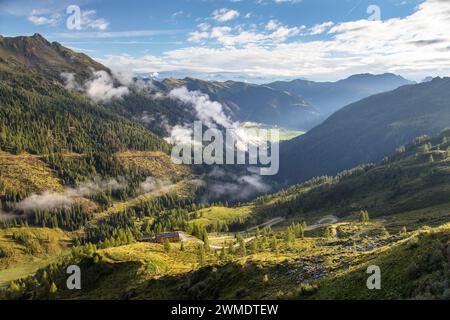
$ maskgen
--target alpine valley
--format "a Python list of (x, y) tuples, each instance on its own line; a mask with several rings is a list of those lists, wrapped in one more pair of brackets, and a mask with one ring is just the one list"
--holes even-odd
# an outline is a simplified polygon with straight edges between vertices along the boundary
[[(182, 79), (130, 76), (116, 72), (88, 56), (36, 35), (0, 38), (0, 299), (39, 299), (106, 299), (402, 299), (450, 299), (450, 79), (437, 77), (418, 84), (395, 74), (357, 74), (335, 82), (317, 82), (301, 79), (260, 84), (232, 81), (211, 81), (187, 77)], [(280, 173), (272, 177), (257, 176), (245, 166), (175, 164), (171, 158), (172, 146), (195, 120), (207, 120), (223, 130), (228, 124), (241, 126), (248, 134), (262, 129), (277, 128), (281, 129)], [(382, 288), (370, 291), (366, 285), (368, 267), (376, 265), (382, 270)], [(67, 267), (75, 265), (81, 269), (80, 290), (71, 290), (67, 285)], [(180, 306), (179, 313), (204, 311)]]

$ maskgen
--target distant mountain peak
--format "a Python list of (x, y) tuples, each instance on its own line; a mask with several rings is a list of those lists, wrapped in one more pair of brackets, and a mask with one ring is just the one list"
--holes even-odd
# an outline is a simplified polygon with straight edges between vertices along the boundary
[(0, 37), (0, 57), (3, 63), (9, 64), (13, 69), (15, 65), (24, 65), (31, 71), (37, 71), (51, 76), (55, 78), (59, 79), (62, 72), (68, 72), (80, 75), (84, 78), (90, 76), (90, 69), (99, 70), (103, 70), (109, 72), (109, 69), (82, 53), (78, 53), (61, 45), (60, 43), (56, 42), (51, 43), (38, 32), (31, 36), (5, 37)]
[(31, 37), (31, 38), (43, 40), (47, 42), (47, 41), (41, 34), (37, 33), (36, 33), (32, 36)]
[(373, 73), (365, 73), (361, 74), (358, 74), (352, 75), (345, 79), (340, 81), (350, 80), (369, 79), (383, 78), (388, 79), (396, 79), (408, 81), (408, 80), (401, 76), (393, 73), (371, 74)]
[(434, 78), (430, 76), (429, 76), (425, 78), (420, 82), (423, 83), (430, 82), (434, 80)]

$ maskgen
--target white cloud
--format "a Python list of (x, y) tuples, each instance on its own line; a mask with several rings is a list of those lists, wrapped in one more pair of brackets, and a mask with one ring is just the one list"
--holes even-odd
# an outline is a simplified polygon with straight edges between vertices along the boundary
[(75, 78), (75, 74), (71, 73), (64, 72), (60, 74), (60, 75), (64, 82), (67, 89), (72, 90), (80, 90), (80, 86), (77, 82)]
[(215, 10), (213, 13), (213, 17), (216, 21), (223, 22), (221, 23), (226, 22), (232, 20), (236, 18), (240, 15), (238, 11), (231, 9), (223, 8), (221, 9)]
[(268, 30), (274, 30), (278, 28), (279, 24), (280, 23), (276, 20), (270, 20), (267, 24), (265, 28)]
[(85, 91), (88, 96), (95, 101), (108, 101), (112, 99), (117, 99), (121, 98), (129, 93), (129, 89), (123, 86), (117, 87), (114, 86), (113, 78), (105, 71), (95, 71), (92, 79), (88, 80), (85, 85)]
[(193, 42), (199, 42), (204, 39), (208, 39), (210, 35), (208, 32), (202, 32), (197, 31), (190, 33), (188, 36), (188, 41)]
[(8, 213), (3, 212), (1, 208), (0, 209), (0, 221), (5, 221), (13, 219), (20, 218), (20, 216), (18, 215), (16, 215), (12, 213), (6, 212)]
[(96, 11), (94, 10), (89, 10), (85, 11), (82, 11), (81, 16), (81, 27), (87, 29), (91, 29), (103, 31), (107, 29), (109, 25), (109, 22), (102, 18), (96, 18)]
[(58, 32), (52, 33), (52, 36), (70, 39), (87, 39), (98, 38), (102, 39), (119, 38), (138, 37), (142, 37), (162, 35), (171, 35), (178, 34), (184, 32), (183, 30), (142, 30), (120, 31), (113, 32), (97, 31), (73, 32)]
[(209, 30), (201, 29), (198, 31), (191, 32), (188, 36), (188, 41), (193, 42), (200, 42), (208, 39), (219, 43), (226, 46), (245, 45), (260, 43), (268, 45), (285, 41), (289, 38), (298, 35), (305, 26), (297, 27), (290, 27), (281, 25), (277, 20), (270, 20), (267, 24), (264, 31), (259, 31), (257, 25), (252, 25), (246, 30), (241, 24), (234, 27), (224, 26), (220, 26), (214, 27)]
[(184, 13), (184, 11), (180, 10), (181, 11), (174, 12), (171, 17), (174, 19), (175, 18), (183, 15)]
[(69, 207), (74, 203), (76, 198), (85, 196), (89, 196), (97, 194), (101, 192), (109, 192), (124, 189), (127, 185), (123, 178), (113, 179), (103, 179), (95, 176), (93, 180), (83, 182), (75, 188), (68, 188), (62, 192), (46, 191), (42, 193), (36, 193), (32, 194), (17, 204), (14, 208), (27, 212), (46, 210), (52, 210), (60, 208), (65, 208)]
[(156, 191), (171, 185), (170, 181), (166, 180), (159, 180), (152, 177), (147, 177), (145, 181), (140, 184), (139, 191), (142, 194)]
[(43, 10), (36, 9), (35, 8), (27, 18), (28, 20), (29, 21), (35, 25), (40, 26), (47, 25), (51, 26), (55, 26), (59, 24), (62, 18), (60, 14), (58, 13), (54, 13), (50, 15), (46, 15), (47, 12)]
[[(34, 9), (31, 14), (26, 18), (35, 25), (40, 26), (44, 25), (55, 26), (59, 25), (63, 21), (63, 16), (61, 13), (57, 13), (49, 14), (48, 10)], [(84, 11), (81, 11), (81, 28), (85, 30), (89, 29), (94, 30), (104, 31), (108, 28), (109, 22), (102, 18), (96, 18), (96, 10), (88, 10)]]
[(263, 179), (260, 175), (251, 174), (247, 175), (240, 175), (226, 171), (218, 167), (214, 167), (211, 171), (203, 180), (204, 186), (207, 191), (202, 200), (205, 202), (210, 202), (225, 198), (233, 201), (246, 200), (257, 195), (270, 192), (271, 188)]
[(208, 96), (198, 91), (188, 91), (186, 87), (180, 87), (172, 90), (169, 94), (170, 98), (176, 99), (186, 104), (192, 105), (195, 109), (197, 117), (200, 120), (207, 126), (210, 128), (214, 128), (216, 123), (226, 128), (232, 127), (232, 122), (229, 117), (226, 116), (220, 103), (210, 100)]
[(193, 129), (186, 125), (175, 125), (175, 126), (171, 128), (167, 128), (168, 133), (169, 131), (169, 136), (165, 138), (166, 141), (171, 144), (176, 145), (189, 145), (192, 143)]
[(312, 35), (316, 35), (320, 34), (324, 32), (333, 26), (334, 26), (334, 22), (330, 21), (319, 24), (317, 24), (310, 29), (310, 34)]
[(100, 61), (110, 66), (125, 64), (128, 69), (136, 72), (171, 71), (181, 70), (198, 73), (218, 73), (222, 72), (272, 77), (308, 77), (313, 79), (339, 78), (352, 74), (370, 72), (375, 73), (392, 72), (416, 79), (429, 76), (450, 75), (450, 35), (448, 31), (450, 24), (450, 1), (428, 0), (417, 7), (416, 11), (409, 16), (381, 21), (360, 20), (335, 24), (327, 33), (327, 39), (310, 41), (295, 40), (288, 43), (279, 40), (287, 36), (298, 33), (303, 27), (291, 28), (283, 26), (265, 32), (226, 27), (209, 31), (211, 38), (224, 46), (192, 46), (166, 52), (158, 57), (148, 55), (136, 58), (124, 56), (108, 57)]
[(201, 23), (197, 25), (197, 27), (199, 30), (205, 32), (203, 31), (207, 31), (209, 30), (211, 26), (207, 23)]
[[(64, 82), (67, 89), (72, 90), (77, 90), (83, 92), (95, 102), (103, 102), (115, 99), (119, 99), (128, 94), (129, 94), (129, 89), (125, 86), (115, 86), (114, 81), (115, 79), (109, 75), (105, 70), (98, 71), (92, 70), (92, 76), (84, 84), (80, 84), (76, 81), (74, 73), (61, 73), (60, 75)], [(121, 82), (130, 85), (132, 80), (131, 78), (122, 73), (118, 73)]]
[(274, 41), (278, 42), (282, 42), (286, 40), (287, 38), (298, 35), (299, 34), (302, 27), (293, 27), (291, 28), (283, 26), (278, 26), (271, 35), (270, 35), (273, 40)]
[[(199, 91), (188, 91), (186, 87), (172, 89), (168, 96), (181, 102), (192, 108), (195, 112), (196, 118), (201, 121), (203, 125), (209, 128), (217, 128), (217, 126), (228, 129), (233, 129), (230, 131), (236, 142), (236, 148), (243, 151), (247, 150), (248, 145), (259, 145), (266, 142), (257, 134), (254, 134), (247, 130), (237, 121), (233, 121), (230, 117), (225, 114), (222, 104), (216, 101), (211, 101), (208, 95), (204, 94)], [(166, 138), (166, 141), (172, 144), (185, 145), (196, 143), (192, 141), (193, 131), (192, 125), (187, 124), (185, 125), (177, 125), (171, 128), (167, 125), (167, 130), (170, 136)]]
[(108, 179), (103, 179), (100, 177), (94, 177), (92, 180), (83, 182), (78, 185), (76, 189), (67, 189), (65, 193), (66, 195), (70, 195), (72, 197), (87, 196), (91, 196), (103, 192), (110, 192), (126, 188), (127, 184), (124, 179), (120, 177), (116, 179), (112, 178)]
[(47, 191), (41, 194), (33, 194), (28, 197), (16, 205), (16, 208), (26, 212), (40, 210), (52, 210), (58, 208), (68, 207), (74, 202), (71, 198), (65, 194), (58, 193)]

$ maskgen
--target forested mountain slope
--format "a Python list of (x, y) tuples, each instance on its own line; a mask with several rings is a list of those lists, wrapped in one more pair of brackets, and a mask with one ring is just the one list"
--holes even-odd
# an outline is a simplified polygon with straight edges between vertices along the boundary
[(394, 154), (386, 158), (378, 164), (368, 164), (344, 171), (335, 176), (326, 176), (318, 177), (301, 184), (292, 186), (273, 195), (264, 196), (254, 202), (257, 205), (253, 215), (263, 220), (268, 217), (281, 216), (290, 219), (302, 218), (314, 220), (327, 215), (334, 215), (341, 219), (356, 215), (362, 210), (369, 210), (371, 217), (392, 219), (393, 223), (398, 219), (410, 226), (427, 224), (432, 225), (437, 225), (448, 221), (450, 209), (450, 133), (448, 129), (433, 138), (422, 136), (415, 139), (409, 144), (399, 147)]
[[(169, 144), (133, 118), (133, 114), (118, 110), (126, 108), (127, 102), (120, 96), (109, 99), (94, 99), (87, 91), (67, 87), (62, 74), (73, 74), (73, 80), (82, 84), (87, 81), (96, 82), (95, 73), (106, 80), (106, 85), (111, 91), (120, 88), (121, 84), (114, 81), (108, 69), (82, 54), (78, 54), (56, 43), (50, 43), (38, 34), (31, 37), (0, 38), (0, 220), (10, 217), (36, 224), (28, 214), (39, 211), (47, 217), (52, 216), (52, 224), (76, 229), (86, 222), (95, 210), (99, 211), (115, 202), (146, 193), (159, 186), (156, 179), (163, 180), (165, 184), (169, 184), (189, 174), (189, 169), (175, 167), (167, 154), (170, 149)], [(145, 98), (130, 89), (129, 96)], [(148, 106), (153, 107), (152, 99), (146, 99)], [(101, 98), (109, 93), (99, 91)], [(17, 225), (13, 219), (10, 225)], [(85, 190), (78, 189), (84, 184)], [(140, 159), (139, 163), (135, 163), (136, 158)]]
[(304, 135), (282, 144), (280, 159), (281, 167), (278, 179), (292, 183), (305, 181), (314, 177), (324, 175), (333, 175), (339, 172), (364, 163), (377, 162), (393, 152), (401, 145), (409, 142), (416, 137), (424, 134), (435, 135), (450, 125), (450, 78), (437, 78), (430, 82), (420, 84), (404, 86), (393, 91), (372, 96), (350, 105), (335, 113), (323, 123)]
[(114, 151), (131, 149), (144, 150), (167, 150), (168, 146), (165, 142), (139, 125), (119, 115), (105, 105), (92, 101), (80, 93), (67, 90), (62, 83), (61, 72), (75, 72), (82, 77), (88, 77), (91, 69), (107, 71), (105, 67), (82, 54), (78, 54), (55, 43), (51, 44), (38, 34), (31, 37), (0, 38), (0, 80), (0, 148), (7, 151), (18, 153), (25, 151), (32, 153), (48, 154), (50, 152), (72, 152), (83, 153), (107, 150)]

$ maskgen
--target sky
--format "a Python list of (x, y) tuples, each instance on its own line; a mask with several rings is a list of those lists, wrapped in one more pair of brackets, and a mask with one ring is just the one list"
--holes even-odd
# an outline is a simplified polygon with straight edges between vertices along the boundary
[(187, 76), (209, 79), (260, 82), (301, 78), (319, 81), (332, 81), (359, 73), (396, 73), (412, 80), (420, 80), (429, 76), (450, 76), (450, 0), (172, 0), (158, 1), (129, 0), (125, 1), (103, 0), (0, 0), (0, 34), (4, 36), (31, 35), (38, 32), (51, 41), (56, 41), (74, 50), (85, 53), (114, 70), (136, 74), (181, 78)]

